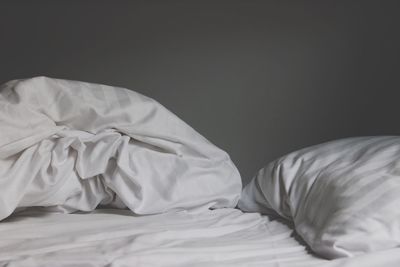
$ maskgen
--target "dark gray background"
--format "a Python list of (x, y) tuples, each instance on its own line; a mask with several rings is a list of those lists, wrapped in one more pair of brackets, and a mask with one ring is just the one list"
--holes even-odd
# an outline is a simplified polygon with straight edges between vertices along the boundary
[(301, 147), (337, 138), (362, 135), (400, 134), (399, 107), (400, 85), (399, 74), (400, 66), (399, 1), (84, 1), (14, 1), (0, 1), (0, 82), (40, 75), (108, 84), (130, 88), (156, 99), (183, 119), (214, 143), (229, 152), (246, 182), (263, 165), (274, 158)]

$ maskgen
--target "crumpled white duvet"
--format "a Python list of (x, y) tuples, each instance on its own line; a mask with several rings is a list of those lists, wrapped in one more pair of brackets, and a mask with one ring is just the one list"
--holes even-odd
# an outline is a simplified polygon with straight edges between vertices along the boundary
[(175, 210), (202, 210), (211, 208), (234, 207), (237, 203), (241, 189), (241, 181), (239, 173), (227, 154), (212, 144), (185, 123), (154, 100), (126, 89), (109, 86), (41, 77), (11, 81), (0, 87), (0, 220), (5, 218), (19, 208), (34, 206), (43, 206), (68, 212), (79, 210), (88, 211), (95, 209), (98, 205), (121, 208), (127, 207), (137, 214), (152, 214)]

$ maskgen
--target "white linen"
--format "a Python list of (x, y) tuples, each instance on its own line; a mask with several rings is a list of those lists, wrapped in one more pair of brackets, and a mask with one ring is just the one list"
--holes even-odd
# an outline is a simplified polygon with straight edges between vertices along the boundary
[(327, 258), (350, 257), (364, 253), (400, 247), (400, 137), (370, 137), (350, 138), (331, 142), (303, 149), (289, 154), (269, 164), (263, 168), (244, 190), (238, 206), (243, 210), (255, 212), (270, 213), (274, 211), (289, 220), (293, 220), (296, 230), (314, 251)]
[(38, 77), (32, 79), (12, 81), (0, 87), (0, 220), (6, 218), (17, 208), (33, 206), (46, 206), (69, 212), (77, 210), (90, 211), (100, 205), (123, 208), (127, 207), (137, 214), (150, 214), (182, 209), (201, 210), (210, 208), (233, 207), (237, 204), (241, 189), (241, 181), (239, 173), (227, 154), (212, 144), (156, 101), (127, 89), (95, 84)]
[(330, 261), (315, 257), (307, 252), (306, 248), (298, 243), (292, 236), (292, 229), (277, 221), (272, 221), (255, 213), (246, 214), (234, 209), (220, 209), (191, 214), (185, 211), (145, 216), (135, 216), (127, 210), (100, 210), (91, 213), (79, 214), (65, 214), (34, 211), (26, 211), (13, 215), (0, 223), (0, 266), (15, 267), (28, 267), (32, 266), (51, 267), (83, 266), (88, 267), (110, 266), (114, 267), (143, 266), (178, 267), (215, 266), (310, 267), (314, 266), (327, 267), (398, 267), (400, 262), (400, 249), (368, 254), (361, 256)]
[(138, 217), (124, 210), (98, 210), (88, 214), (57, 214), (27, 211), (12, 216), (0, 223), (0, 265), (15, 266), (102, 266), (217, 266), (257, 266), (262, 263), (268, 266), (303, 266), (308, 266), (316, 260), (307, 254), (304, 247), (300, 245), (291, 237), (291, 230), (286, 226), (278, 222), (272, 222), (258, 214), (246, 214), (234, 209), (219, 209), (194, 214), (190, 214), (185, 211)]

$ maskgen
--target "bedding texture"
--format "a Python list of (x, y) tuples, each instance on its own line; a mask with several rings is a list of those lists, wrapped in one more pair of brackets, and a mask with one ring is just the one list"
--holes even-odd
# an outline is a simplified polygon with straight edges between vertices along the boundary
[(320, 255), (330, 259), (342, 257), (350, 257), (371, 252), (392, 249), (400, 246), (400, 137), (392, 136), (364, 137), (343, 139), (314, 146), (291, 153), (272, 162), (262, 169), (244, 189), (239, 205), (242, 210), (267, 214), (276, 213), (293, 222), (297, 232), (313, 250)]
[(98, 209), (89, 213), (81, 213), (65, 214), (35, 211), (33, 208), (10, 216), (0, 224), (0, 266), (14, 267), (18, 266), (63, 267), (80, 266), (91, 267), (110, 266), (114, 267), (151, 266), (169, 267), (208, 266), (227, 266), (300, 267), (314, 266), (322, 261), (308, 254), (303, 246), (290, 237), (292, 230), (279, 222), (271, 221), (257, 213), (244, 213), (236, 209), (226, 209), (206, 210), (195, 214), (181, 211), (145, 216), (134, 216), (126, 210)]
[(400, 262), (400, 248), (364, 254), (357, 257), (328, 260), (316, 257), (312, 254), (292, 236), (293, 229), (278, 221), (256, 213), (244, 213), (239, 210), (230, 208), (201, 211), (197, 213), (189, 213), (185, 211), (176, 211), (153, 215), (141, 216), (134, 215), (129, 210), (113, 209), (97, 209), (91, 212), (79, 212), (71, 214), (45, 212), (38, 208), (30, 208), (21, 212), (13, 214), (0, 223), (0, 267), (70, 267), (74, 266), (97, 267), (130, 267), (134, 266), (155, 267), (277, 267), (398, 267)]
[(0, 86), (0, 220), (5, 218), (17, 210), (33, 206), (44, 206), (51, 210), (74, 211), (90, 211), (99, 206), (118, 208), (128, 208), (137, 214), (153, 214), (176, 210), (202, 211), (211, 208), (235, 207), (241, 191), (241, 181), (239, 173), (227, 154), (212, 144), (156, 101), (130, 90), (103, 85), (41, 77), (12, 81)]

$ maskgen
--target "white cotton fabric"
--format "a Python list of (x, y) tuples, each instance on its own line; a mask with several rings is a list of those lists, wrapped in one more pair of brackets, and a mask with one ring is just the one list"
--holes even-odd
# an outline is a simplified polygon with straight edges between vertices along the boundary
[(210, 208), (235, 207), (241, 191), (241, 181), (239, 173), (227, 154), (212, 144), (185, 123), (154, 100), (127, 89), (95, 84), (38, 77), (30, 79), (12, 81), (0, 87), (0, 220), (6, 218), (16, 209), (33, 206), (44, 206), (68, 212), (77, 210), (88, 211), (95, 209), (99, 205), (122, 208), (127, 207), (137, 214), (152, 214), (175, 210), (202, 210)]
[(331, 261), (319, 258), (307, 252), (307, 248), (297, 242), (292, 235), (292, 229), (276, 220), (271, 220), (256, 213), (244, 213), (235, 209), (226, 209), (208, 210), (193, 214), (185, 211), (143, 216), (135, 216), (127, 210), (99, 209), (89, 213), (66, 214), (43, 212), (36, 210), (29, 210), (15, 214), (0, 223), (0, 266), (15, 267), (65, 267), (74, 266), (97, 267), (109, 266), (116, 267), (147, 266), (174, 267), (207, 267), (216, 266), (237, 267), (241, 266), (268, 267), (382, 267), (398, 267), (400, 263), (400, 248), (367, 254), (352, 258), (343, 258)]
[(290, 236), (291, 231), (288, 227), (278, 222), (272, 222), (258, 214), (245, 214), (236, 209), (217, 209), (192, 214), (185, 211), (143, 216), (132, 216), (132, 213), (122, 210), (105, 210), (99, 209), (91, 213), (75, 214), (48, 213), (27, 211), (13, 215), (0, 223), (0, 266), (14, 267), (19, 266), (27, 267), (32, 266), (50, 267), (83, 266), (91, 267), (110, 266), (116, 267), (135, 266), (185, 267), (190, 266), (278, 266), (302, 266), (307, 267), (316, 260)]
[(370, 137), (350, 138), (331, 142), (303, 149), (283, 157), (269, 164), (259, 171), (258, 175), (245, 188), (238, 206), (243, 210), (270, 213), (275, 212), (294, 223), (296, 230), (315, 252), (324, 257), (329, 258), (350, 257), (370, 252), (379, 251), (400, 247), (400, 137), (392, 136), (384, 137)]

